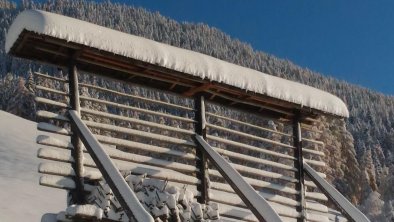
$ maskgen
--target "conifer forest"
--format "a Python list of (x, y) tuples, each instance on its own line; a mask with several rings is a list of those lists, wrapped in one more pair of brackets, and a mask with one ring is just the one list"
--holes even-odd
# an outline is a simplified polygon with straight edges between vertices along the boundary
[[(327, 179), (354, 204), (373, 221), (394, 221), (394, 97), (380, 93), (321, 74), (299, 66), (291, 62), (260, 51), (254, 50), (251, 45), (235, 39), (216, 28), (200, 23), (177, 22), (156, 12), (151, 12), (145, 9), (107, 1), (100, 2), (77, 0), (50, 0), (40, 3), (30, 0), (23, 0), (17, 3), (5, 0), (0, 0), (0, 109), (31, 120), (35, 120), (34, 83), (32, 72), (37, 71), (54, 75), (63, 75), (62, 71), (57, 68), (12, 57), (6, 54), (4, 49), (5, 37), (9, 26), (17, 14), (26, 9), (38, 9), (57, 13), (76, 18), (171, 45), (199, 52), (233, 63), (272, 75), (309, 85), (336, 95), (346, 103), (350, 112), (350, 119), (336, 119), (329, 116), (323, 116), (317, 127), (324, 132), (328, 132), (321, 139), (325, 144), (325, 151), (324, 161), (329, 165), (326, 169)], [(106, 84), (103, 79), (100, 84)]]

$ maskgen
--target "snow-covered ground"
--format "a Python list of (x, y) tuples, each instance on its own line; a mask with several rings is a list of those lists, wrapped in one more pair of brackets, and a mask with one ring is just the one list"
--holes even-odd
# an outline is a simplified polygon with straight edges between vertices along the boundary
[(38, 133), (35, 122), (29, 121), (8, 113), (0, 111), (0, 222), (39, 221), (44, 213), (56, 213), (66, 208), (66, 195), (65, 191), (41, 186), (38, 184), (39, 178), (39, 174), (37, 171), (40, 160), (36, 157), (38, 146), (35, 142), (36, 137)]

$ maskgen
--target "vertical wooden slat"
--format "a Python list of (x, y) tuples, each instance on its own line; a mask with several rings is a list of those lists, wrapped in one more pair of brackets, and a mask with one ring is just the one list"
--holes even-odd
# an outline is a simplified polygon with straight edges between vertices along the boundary
[[(76, 188), (72, 195), (73, 201), (77, 204), (82, 204), (85, 202), (84, 191), (84, 180), (83, 176), (84, 172), (83, 163), (83, 154), (82, 143), (78, 135), (74, 126), (71, 126), (71, 130), (75, 133), (71, 136), (71, 142), (74, 148), (72, 151), (72, 155), (75, 161), (73, 164), (74, 169), (76, 174), (75, 179)], [(75, 110), (80, 117), (80, 101), (79, 97), (78, 76), (77, 67), (74, 59), (70, 59), (68, 70), (70, 102), (70, 109)]]
[(304, 175), (303, 165), (302, 144), (302, 139), (301, 128), (300, 117), (299, 113), (294, 117), (293, 122), (293, 128), (294, 148), (295, 146), (294, 155), (295, 159), (296, 157), (295, 166), (297, 169), (296, 177), (298, 181), (296, 184), (296, 190), (300, 190), (300, 194), (297, 197), (297, 201), (301, 202), (300, 206), (297, 207), (297, 211), (301, 212), (301, 217), (297, 219), (298, 222), (302, 222), (306, 221), (306, 209), (305, 196)]
[[(201, 180), (201, 184), (197, 186), (198, 191), (201, 191), (201, 196), (197, 198), (199, 203), (207, 203), (209, 200), (208, 192), (209, 187), (208, 186), (209, 178), (207, 162), (207, 158), (205, 154), (199, 146), (196, 151), (196, 155), (199, 159), (196, 160), (196, 167), (201, 171), (197, 174), (197, 178)], [(204, 97), (201, 95), (197, 95), (195, 98), (195, 121), (196, 119), (195, 130), (196, 134), (202, 136), (206, 141), (206, 125), (205, 106)]]

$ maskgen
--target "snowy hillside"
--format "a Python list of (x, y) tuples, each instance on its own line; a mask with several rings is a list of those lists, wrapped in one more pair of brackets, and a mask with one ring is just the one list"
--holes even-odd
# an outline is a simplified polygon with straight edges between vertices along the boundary
[(26, 120), (8, 113), (0, 111), (0, 209), (0, 222), (33, 221), (31, 222), (40, 221), (42, 214), (49, 212), (58, 212), (65, 209), (66, 205), (66, 192), (51, 188), (43, 187), (38, 184), (39, 176), (37, 172), (39, 160), (36, 156), (38, 145), (34, 142), (37, 135), (36, 123), (31, 121)]

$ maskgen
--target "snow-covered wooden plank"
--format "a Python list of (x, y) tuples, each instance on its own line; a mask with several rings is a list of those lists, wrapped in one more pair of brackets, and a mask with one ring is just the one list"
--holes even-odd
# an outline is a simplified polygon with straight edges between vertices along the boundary
[(48, 75), (49, 74), (44, 74), (37, 72), (33, 72), (34, 75), (40, 77), (44, 78), (58, 81), (66, 83), (68, 83), (68, 80), (63, 78), (60, 78)]
[(43, 131), (57, 134), (64, 135), (68, 136), (72, 134), (71, 132), (70, 132), (66, 129), (59, 127), (49, 123), (43, 122), (41, 122), (37, 124), (37, 129)]
[(307, 148), (303, 147), (302, 150), (304, 152), (317, 155), (325, 157), (323, 156), (325, 156), (324, 152), (320, 151)]
[(38, 135), (36, 139), (36, 143), (42, 145), (51, 146), (66, 149), (73, 149), (73, 146), (70, 141), (68, 141), (61, 139), (56, 138), (51, 136), (45, 135)]
[(241, 198), (248, 207), (259, 220), (265, 221), (280, 222), (281, 220), (279, 216), (263, 197), (256, 195), (256, 193), (252, 186), (250, 186), (234, 168), (222, 157), (199, 135), (195, 135), (196, 140), (197, 140), (210, 160), (212, 164), (216, 167), (229, 183), (231, 187)]
[(212, 124), (207, 123), (207, 126), (211, 128), (234, 134), (235, 135), (240, 136), (254, 140), (255, 140), (267, 143), (274, 145), (277, 145), (283, 147), (294, 149), (294, 146), (287, 144), (279, 142), (265, 138), (249, 134), (234, 130), (219, 126)]
[[(235, 207), (230, 205), (224, 204), (220, 204), (219, 202), (219, 212), (222, 217), (223, 215), (225, 219), (229, 218), (229, 221), (242, 221), (255, 222), (259, 222), (256, 217), (252, 214), (250, 210), (239, 207)], [(280, 217), (281, 221), (291, 222), (295, 222), (297, 217), (289, 217), (282, 215)], [(292, 213), (296, 214), (293, 209), (289, 212), (284, 211), (289, 208), (284, 209), (280, 209), (280, 206), (276, 205), (276, 208), (285, 214), (289, 214)], [(215, 200), (211, 202), (215, 203)]]
[[(248, 184), (257, 188), (265, 188), (270, 189), (277, 192), (281, 192), (289, 194), (299, 194), (299, 191), (296, 190), (292, 188), (281, 185), (255, 179), (243, 177), (243, 180), (247, 182)], [(228, 192), (233, 192), (233, 191), (232, 187), (228, 184), (223, 183), (219, 182), (215, 182), (211, 181), (210, 184), (212, 189), (215, 189)]]
[[(220, 215), (238, 220), (241, 220), (251, 222), (259, 222), (259, 221), (253, 214), (250, 210), (238, 207), (236, 207), (229, 205), (218, 203), (219, 205), (219, 209), (218, 207), (219, 213)], [(210, 201), (214, 203), (216, 202), (212, 201)]]
[(321, 167), (325, 167), (326, 166), (325, 162), (322, 161), (312, 160), (304, 158), (304, 161), (309, 164), (312, 165)]
[(179, 105), (171, 103), (153, 99), (150, 99), (148, 98), (135, 95), (128, 94), (105, 88), (89, 84), (81, 83), (79, 85), (82, 87), (87, 87), (92, 89), (99, 90), (104, 92), (108, 92), (113, 94), (122, 96), (146, 102), (148, 102), (161, 105), (176, 109), (179, 109), (189, 111), (194, 111), (194, 109), (189, 107)]
[(222, 119), (235, 123), (239, 124), (253, 128), (264, 131), (280, 135), (290, 137), (292, 137), (292, 135), (287, 133), (285, 133), (278, 131), (274, 130), (259, 126), (249, 123), (241, 121), (226, 117), (215, 114), (210, 112), (206, 112), (206, 115), (211, 116)]
[[(132, 168), (139, 164), (143, 164), (145, 166), (149, 166), (149, 165), (163, 168), (171, 170), (175, 173), (182, 173), (182, 175), (193, 173), (200, 171), (195, 166), (164, 160), (154, 158), (135, 154), (127, 153), (114, 149), (104, 148), (107, 153), (112, 159), (117, 166), (122, 166), (122, 169)], [(74, 162), (74, 161), (69, 150), (56, 149), (52, 148), (40, 148), (37, 154), (39, 158), (57, 161), (70, 163)], [(91, 167), (97, 167), (92, 158), (88, 154), (84, 154), (84, 165)]]
[(97, 165), (99, 166), (100, 171), (114, 193), (116, 197), (121, 204), (127, 215), (131, 219), (133, 219), (139, 222), (154, 222), (154, 220), (150, 214), (146, 211), (139, 201), (135, 194), (130, 188), (122, 176), (117, 168), (106, 153), (99, 142), (93, 135), (88, 128), (82, 121), (79, 116), (79, 114), (75, 111), (70, 110), (69, 114), (73, 124), (78, 132), (82, 141)]
[[(75, 176), (75, 172), (71, 164), (66, 163), (54, 162), (47, 162), (43, 163), (40, 163), (38, 170), (39, 173), (54, 175), (63, 176), (73, 177)], [(85, 168), (83, 177), (92, 180), (101, 180), (102, 176), (100, 172), (95, 168)]]
[(38, 103), (40, 103), (53, 106), (63, 108), (69, 108), (69, 106), (65, 103), (59, 102), (44, 98), (40, 97), (35, 97), (35, 101)]
[(47, 92), (60, 95), (63, 96), (68, 96), (68, 93), (61, 91), (50, 88), (44, 87), (45, 86), (36, 85), (36, 89)]
[(329, 222), (329, 220), (328, 213), (318, 212), (311, 210), (306, 210), (306, 219), (307, 221), (316, 222)]
[(80, 96), (80, 99), (83, 100), (92, 102), (102, 104), (119, 108), (126, 109), (138, 112), (145, 113), (151, 115), (163, 117), (174, 120), (176, 120), (192, 123), (195, 121), (192, 119), (191, 119), (170, 114), (159, 112), (154, 111), (146, 109), (139, 108), (122, 104), (108, 101), (100, 99), (97, 99), (89, 97), (84, 96)]
[[(299, 218), (301, 215), (299, 211), (298, 213), (294, 207), (292, 207), (286, 206), (272, 202), (269, 202), (270, 206), (281, 216), (284, 216), (294, 218)], [(223, 207), (226, 209), (231, 208), (241, 211), (246, 210), (243, 212), (247, 212), (247, 209), (244, 209), (244, 207), (238, 207), (233, 205), (229, 205), (224, 203), (219, 202), (213, 199), (212, 202), (215, 202), (220, 203), (219, 208), (220, 213), (222, 212), (221, 209)], [(226, 198), (224, 195), (223, 198)], [(245, 206), (244, 203), (243, 206)]]
[[(44, 175), (40, 177), (39, 182), (40, 185), (55, 188), (69, 190), (75, 189), (75, 183), (73, 179), (73, 178), (62, 176), (48, 175)], [(94, 186), (88, 184), (84, 184), (84, 190), (89, 192), (93, 190), (94, 188)]]
[(304, 163), (304, 169), (306, 173), (314, 182), (335, 204), (341, 211), (343, 213), (350, 217), (353, 220), (359, 222), (369, 222), (369, 219), (359, 210), (354, 206), (338, 191), (335, 188), (322, 178), (319, 175), (315, 170), (306, 163)]
[[(226, 191), (226, 192), (214, 189), (213, 189), (211, 193), (212, 193), (211, 200), (221, 203), (225, 203), (226, 204), (239, 206), (246, 207), (246, 206), (240, 198), (232, 191)], [(287, 197), (282, 196), (278, 194), (276, 194), (268, 193), (256, 190), (256, 193), (264, 197), (270, 203), (272, 202), (289, 206), (295, 209), (295, 207), (300, 206), (300, 202), (297, 201)], [(306, 204), (306, 208), (310, 210), (318, 211), (319, 212), (326, 213), (328, 212), (328, 208), (324, 205), (317, 202), (307, 201)]]
[(175, 132), (189, 135), (193, 135), (194, 133), (193, 131), (174, 127), (169, 126), (156, 123), (142, 120), (134, 118), (121, 116), (113, 114), (103, 112), (99, 111), (96, 111), (84, 108), (81, 108), (81, 112), (91, 114), (110, 119), (124, 121), (140, 125), (156, 128), (173, 132)]
[[(215, 150), (222, 155), (241, 160), (246, 161), (262, 164), (264, 165), (273, 167), (285, 170), (296, 171), (298, 170), (295, 167), (281, 163), (276, 162), (264, 159), (251, 156), (234, 152), (227, 150), (226, 150), (219, 148), (214, 147)], [(292, 164), (293, 165), (293, 161)]]
[[(270, 182), (267, 182), (263, 180), (259, 180), (243, 176), (244, 180), (245, 180), (253, 186), (261, 188), (266, 188), (291, 194), (298, 194), (299, 192), (292, 188), (282, 185)], [(209, 174), (216, 177), (221, 178), (222, 176), (219, 172), (215, 170), (209, 169)], [(238, 171), (240, 171), (239, 169), (235, 168), (233, 164), (229, 164), (233, 167)]]
[(196, 146), (196, 144), (192, 141), (187, 140), (179, 139), (175, 137), (171, 137), (157, 134), (138, 130), (122, 127), (101, 123), (90, 121), (84, 121), (84, 122), (87, 126), (92, 127), (97, 129), (101, 129), (119, 133), (147, 138), (163, 142), (169, 143), (186, 146)]
[(87, 204), (83, 204), (85, 205), (74, 205), (68, 206), (66, 210), (66, 214), (68, 218), (76, 218), (78, 221), (78, 218), (83, 218), (84, 220), (88, 220), (88, 219), (93, 221), (97, 220), (101, 220), (103, 216), (103, 209), (102, 209), (95, 205)]
[[(240, 172), (242, 173), (246, 173), (256, 175), (265, 177), (270, 178), (279, 179), (290, 182), (295, 183), (297, 182), (297, 179), (293, 178), (295, 177), (286, 176), (282, 174), (264, 170), (262, 169), (258, 169), (249, 167), (242, 165), (230, 163), (232, 166)], [(221, 152), (216, 149), (217, 152), (220, 153)]]
[(303, 136), (302, 141), (310, 142), (308, 143), (314, 143), (319, 145), (324, 146), (324, 142), (308, 138), (304, 138)]
[(37, 117), (49, 119), (62, 121), (67, 122), (69, 121), (68, 117), (65, 116), (60, 114), (55, 113), (42, 110), (40, 110), (36, 112), (36, 115)]
[(315, 126), (304, 123), (301, 123), (301, 128), (311, 132), (322, 134), (324, 132), (316, 128)]
[(305, 191), (305, 197), (308, 198), (316, 200), (328, 201), (328, 199), (323, 193), (315, 192), (311, 192)]
[[(132, 154), (119, 151), (115, 149), (104, 146), (108, 154), (113, 158), (116, 165), (123, 170), (131, 170), (131, 173), (136, 174), (142, 174), (146, 172), (150, 176), (154, 178), (173, 181), (177, 181), (181, 183), (188, 184), (196, 184), (200, 182), (197, 179), (193, 177), (178, 173), (177, 171), (169, 171), (168, 168), (177, 169), (180, 171), (189, 171), (191, 172), (196, 170), (194, 166), (182, 165), (181, 163), (179, 167), (173, 168), (172, 166), (177, 164), (175, 163), (165, 162), (160, 165), (156, 163), (156, 165), (162, 166), (159, 168), (155, 168), (155, 167), (143, 164), (138, 164), (126, 162), (133, 160), (138, 163), (142, 163), (139, 155)], [(38, 150), (38, 157), (46, 159), (64, 162), (73, 162), (73, 159), (69, 150), (65, 150), (50, 148), (42, 148)], [(55, 138), (44, 135), (40, 135), (37, 139), (39, 144), (52, 146), (59, 147), (65, 149), (72, 149), (72, 144), (67, 141), (59, 140)], [(84, 160), (84, 164), (89, 167), (96, 167), (94, 162), (89, 155), (85, 155)], [(146, 159), (152, 159), (149, 157), (143, 157)], [(167, 170), (162, 169), (166, 166)], [(154, 160), (148, 160), (151, 161), (156, 161)]]
[(328, 208), (327, 206), (320, 203), (316, 201), (310, 200), (306, 200), (306, 209), (315, 211), (323, 213), (328, 213)]
[(64, 149), (46, 148), (39, 148), (37, 152), (37, 157), (44, 159), (48, 159), (49, 160), (65, 162), (70, 163), (74, 162), (74, 158), (71, 155), (71, 151), (69, 150)]
[(39, 184), (45, 186), (62, 189), (69, 189), (67, 190), (75, 189), (75, 183), (73, 179), (68, 177), (61, 176), (45, 175), (40, 177)]
[(144, 156), (136, 154), (124, 152), (119, 150), (113, 149), (105, 149), (109, 156), (114, 159), (119, 160), (129, 161), (137, 163), (141, 163), (149, 165), (161, 167), (178, 171), (178, 172), (189, 173), (195, 173), (199, 172), (199, 169), (194, 165), (189, 165), (172, 161), (164, 160), (155, 158), (148, 156)]
[(330, 222), (330, 220), (328, 214), (329, 213), (315, 212), (317, 211), (306, 210), (306, 221), (315, 222)]
[(121, 139), (105, 136), (99, 135), (95, 135), (96, 138), (101, 142), (108, 144), (131, 148), (136, 149), (163, 154), (174, 156), (191, 160), (195, 160), (196, 158), (195, 154), (182, 152), (181, 151), (173, 150), (166, 148), (161, 147), (132, 141)]
[(235, 222), (244, 221), (246, 220), (237, 219), (226, 217), (222, 215), (220, 215), (220, 220), (223, 222)]
[(274, 156), (292, 160), (296, 160), (295, 159), (293, 156), (273, 151), (263, 148), (253, 146), (238, 142), (222, 138), (216, 136), (208, 135), (207, 136), (208, 140), (212, 140), (218, 142), (223, 143), (227, 145), (230, 145), (238, 147), (247, 149), (253, 151)]

